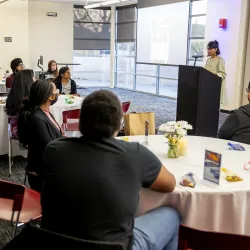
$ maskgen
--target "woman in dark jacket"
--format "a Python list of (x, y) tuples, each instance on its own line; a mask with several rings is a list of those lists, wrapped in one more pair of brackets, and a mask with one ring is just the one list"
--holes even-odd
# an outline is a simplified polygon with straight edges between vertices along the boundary
[(29, 183), (32, 189), (40, 192), (42, 187), (42, 173), (43, 167), (42, 160), (45, 149), (49, 142), (62, 136), (62, 133), (60, 127), (52, 115), (49, 111), (50, 105), (53, 105), (57, 100), (58, 95), (56, 89), (55, 85), (49, 80), (37, 80), (32, 86), (30, 92), (29, 98), (25, 101), (24, 105), (19, 114), (18, 121), (18, 134), (20, 145), (23, 149), (28, 149), (28, 162), (27, 169)]
[(56, 78), (54, 82), (55, 82), (57, 89), (59, 89), (59, 93), (62, 94), (69, 95), (67, 94), (73, 95), (77, 95), (77, 92), (76, 85), (75, 81), (71, 79), (71, 75), (69, 67), (64, 67), (60, 68), (58, 77)]
[(48, 70), (42, 75), (42, 79), (53, 79), (57, 78), (59, 74), (56, 61), (52, 60), (50, 60), (48, 64)]

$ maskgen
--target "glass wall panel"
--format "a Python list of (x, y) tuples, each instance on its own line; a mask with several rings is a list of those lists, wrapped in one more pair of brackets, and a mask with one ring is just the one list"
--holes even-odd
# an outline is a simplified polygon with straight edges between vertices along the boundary
[(136, 90), (137, 90), (150, 93), (156, 94), (156, 80), (158, 80), (154, 77), (137, 76), (136, 77)]
[(117, 80), (116, 85), (118, 87), (130, 89), (133, 89), (134, 77), (134, 75), (132, 74), (121, 73), (117, 73), (117, 78), (116, 76)]
[(172, 80), (164, 79), (160, 79), (159, 86), (159, 94), (162, 95), (174, 98), (177, 98), (177, 92), (178, 84), (178, 80)]

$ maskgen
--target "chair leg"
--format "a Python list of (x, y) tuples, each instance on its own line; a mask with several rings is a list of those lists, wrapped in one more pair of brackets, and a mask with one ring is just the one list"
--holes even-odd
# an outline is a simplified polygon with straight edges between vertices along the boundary
[(25, 185), (26, 185), (27, 177), (28, 173), (25, 171), (24, 184)]
[(17, 229), (20, 215), (21, 211), (19, 211), (17, 215), (16, 223), (14, 225), (13, 238), (16, 236)]

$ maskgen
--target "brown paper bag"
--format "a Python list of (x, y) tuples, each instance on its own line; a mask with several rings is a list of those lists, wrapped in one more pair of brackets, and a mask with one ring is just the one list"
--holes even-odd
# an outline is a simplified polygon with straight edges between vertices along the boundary
[(149, 122), (149, 135), (155, 135), (155, 114), (152, 112), (145, 112), (141, 113), (134, 113), (126, 114), (124, 117), (125, 136), (134, 135), (145, 135), (145, 121), (148, 120)]

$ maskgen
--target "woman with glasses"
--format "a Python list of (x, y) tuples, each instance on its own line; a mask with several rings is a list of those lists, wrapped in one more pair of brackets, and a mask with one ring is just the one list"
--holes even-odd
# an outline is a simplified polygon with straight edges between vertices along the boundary
[[(242, 143), (250, 144), (250, 103), (237, 109), (231, 112), (221, 127), (219, 131), (218, 136), (221, 140), (222, 139), (230, 140)], [(250, 82), (249, 85), (247, 89), (246, 89), (249, 102), (250, 102)]]
[(218, 76), (222, 79), (221, 92), (221, 105), (223, 106), (227, 105), (228, 101), (227, 100), (226, 81), (225, 82), (226, 76), (225, 62), (224, 59), (220, 56), (221, 52), (220, 50), (218, 41), (214, 40), (216, 41), (210, 41), (207, 46), (208, 55), (209, 59), (208, 57), (205, 67), (205, 68), (212, 73), (217, 75)]

